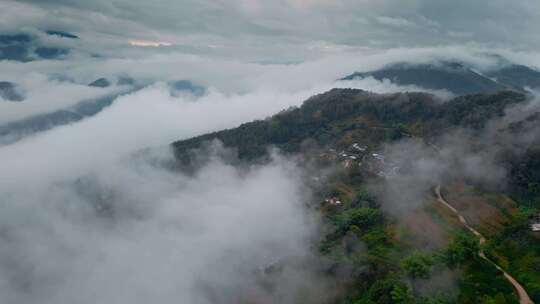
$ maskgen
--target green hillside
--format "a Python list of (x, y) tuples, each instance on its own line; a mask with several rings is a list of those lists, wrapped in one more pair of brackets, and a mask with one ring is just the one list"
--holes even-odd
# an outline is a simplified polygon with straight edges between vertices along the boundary
[[(366, 304), (371, 303), (518, 303), (517, 294), (500, 271), (477, 255), (479, 248), (478, 239), (465, 229), (456, 216), (436, 201), (427, 184), (419, 206), (401, 215), (388, 210), (377, 190), (392, 182), (394, 172), (384, 171), (392, 163), (391, 157), (381, 154), (388, 145), (414, 140), (422, 141), (432, 155), (444, 154), (448, 144), (444, 138), (450, 134), (463, 134), (475, 155), (492, 155), (497, 164), (509, 172), (505, 186), (495, 189), (466, 176), (445, 175), (444, 196), (480, 231), (488, 238), (487, 254), (520, 280), (535, 301), (540, 301), (537, 274), (527, 266), (540, 258), (537, 236), (530, 231), (529, 222), (539, 206), (539, 139), (533, 135), (539, 124), (538, 115), (512, 116), (508, 113), (517, 106), (528, 104), (528, 97), (518, 92), (506, 92), (463, 96), (444, 102), (431, 95), (419, 93), (378, 94), (352, 89), (334, 89), (308, 99), (300, 108), (291, 108), (266, 119), (243, 124), (239, 127), (172, 143), (180, 167), (189, 167), (196, 160), (206, 143), (217, 139), (236, 152), (240, 162), (265, 162), (270, 147), (277, 147), (287, 155), (300, 155), (308, 163), (337, 168), (332, 174), (313, 186), (316, 195), (312, 204), (323, 218), (323, 226), (317, 246), (320, 255), (333, 261), (323, 275), (334, 278), (340, 292), (334, 303)], [(405, 176), (409, 173), (405, 163), (400, 174)], [(533, 134), (524, 143), (523, 134)], [(519, 234), (520, 244), (512, 240)]]

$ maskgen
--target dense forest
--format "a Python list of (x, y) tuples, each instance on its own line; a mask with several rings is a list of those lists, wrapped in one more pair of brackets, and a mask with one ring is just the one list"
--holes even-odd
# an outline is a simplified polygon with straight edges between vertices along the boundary
[[(185, 152), (198, 147), (204, 142), (218, 138), (225, 146), (237, 148), (240, 159), (253, 159), (265, 155), (267, 145), (274, 145), (286, 152), (298, 152), (303, 141), (313, 139), (323, 146), (335, 144), (344, 132), (353, 129), (360, 131), (368, 129), (381, 128), (386, 130), (385, 135), (387, 139), (397, 139), (401, 136), (400, 131), (414, 132), (418, 136), (429, 138), (441, 134), (448, 128), (458, 126), (480, 129), (491, 118), (503, 116), (505, 107), (526, 101), (526, 95), (514, 92), (503, 92), (492, 95), (479, 94), (459, 97), (447, 102), (443, 102), (432, 95), (421, 93), (376, 94), (356, 89), (334, 89), (328, 92), (310, 98), (300, 107), (286, 110), (265, 120), (256, 121), (243, 124), (237, 128), (209, 134), (173, 143), (176, 152), (180, 159), (186, 157)], [(377, 144), (386, 138), (372, 138), (372, 143)]]

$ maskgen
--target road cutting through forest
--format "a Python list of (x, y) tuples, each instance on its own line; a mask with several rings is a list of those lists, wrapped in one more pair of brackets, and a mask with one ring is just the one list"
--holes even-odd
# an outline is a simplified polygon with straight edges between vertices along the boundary
[(517, 280), (505, 271), (498, 265), (492, 261), (488, 258), (486, 256), (481, 246), (486, 242), (486, 238), (475, 229), (469, 225), (465, 218), (460, 214), (458, 210), (448, 203), (443, 197), (440, 190), (440, 184), (435, 189), (435, 193), (437, 197), (437, 201), (449, 209), (458, 216), (460, 222), (471, 232), (476, 236), (479, 237), (480, 248), (478, 254), (481, 258), (487, 261), (495, 267), (504, 274), (505, 278), (511, 283), (518, 294), (520, 304), (534, 304), (524, 288)]

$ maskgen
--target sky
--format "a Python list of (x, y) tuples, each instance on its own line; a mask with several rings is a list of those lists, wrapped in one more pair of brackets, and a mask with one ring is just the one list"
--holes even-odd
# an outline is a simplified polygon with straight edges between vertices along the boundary
[(510, 3), (504, 0), (483, 1), (479, 0), (436, 1), (428, 0), (399, 1), (395, 0), (282, 0), (274, 1), (252, 0), (169, 0), (143, 1), (115, 0), (109, 1), (41, 0), (13, 1), (7, 0), (0, 5), (3, 16), (0, 27), (15, 29), (23, 27), (55, 28), (72, 31), (102, 42), (117, 43), (132, 39), (167, 42), (179, 48), (194, 51), (227, 54), (233, 52), (237, 55), (269, 60), (297, 60), (338, 50), (367, 47), (378, 48), (413, 47), (426, 47), (471, 44), (519, 50), (534, 50), (540, 47), (540, 42), (532, 29), (540, 27), (540, 2), (528, 0), (520, 0)]
[[(462, 60), (479, 70), (490, 69), (500, 63), (487, 53), (497, 53), (514, 62), (540, 68), (536, 28), (540, 28), (540, 1), (522, 1), (428, 0), (395, 1), (341, 0), (172, 0), (18, 1), (0, 0), (0, 34), (28, 33), (33, 36), (32, 47), (44, 45), (70, 49), (69, 54), (58, 59), (23, 62), (0, 59), (0, 81), (12, 82), (25, 100), (13, 102), (0, 98), (0, 293), (5, 303), (173, 303), (190, 304), (235, 303), (255, 297), (271, 303), (293, 303), (308, 287), (315, 303), (334, 289), (314, 265), (325, 265), (309, 249), (320, 219), (304, 207), (314, 199), (296, 159), (273, 152), (269, 164), (234, 167), (234, 152), (214, 142), (202, 152), (211, 155), (194, 174), (170, 171), (166, 165), (174, 159), (169, 147), (172, 142), (262, 119), (335, 87), (364, 89), (378, 93), (406, 91), (427, 91), (447, 100), (452, 94), (367, 78), (362, 80), (336, 81), (354, 72), (378, 69), (390, 63), (403, 61), (423, 63), (438, 60)], [(80, 104), (90, 104), (105, 96), (111, 97), (112, 103), (97, 113), (48, 128), (3, 134), (5, 125), (36, 124), (36, 118), (62, 114), (72, 117)], [(282, 275), (268, 279), (273, 292), (260, 287), (261, 269), (279, 263), (288, 264)], [(173, 90), (172, 83), (184, 79), (204, 88), (204, 94)], [(60, 30), (78, 35), (81, 39), (69, 39), (46, 35), (46, 30)], [(420, 182), (435, 171), (419, 162), (417, 170)], [(98, 78), (107, 78), (112, 84), (105, 88), (88, 86)], [(404, 144), (411, 150), (424, 151), (413, 143)], [(129, 77), (135, 84), (123, 84), (117, 80)], [(403, 147), (388, 147), (390, 153)]]

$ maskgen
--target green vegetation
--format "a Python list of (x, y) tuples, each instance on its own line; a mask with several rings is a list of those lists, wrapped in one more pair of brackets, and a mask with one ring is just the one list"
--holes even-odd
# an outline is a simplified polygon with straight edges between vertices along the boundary
[[(393, 230), (396, 224), (376, 207), (367, 207), (363, 204), (353, 204), (330, 217), (327, 224), (329, 232), (323, 240), (320, 251), (333, 258), (337, 264), (343, 267), (349, 266), (363, 271), (350, 277), (353, 288), (349, 289), (343, 300), (346, 304), (371, 303), (387, 303), (391, 304), (404, 303), (416, 304), (431, 303), (518, 303), (513, 289), (500, 272), (488, 262), (478, 257), (478, 238), (464, 230), (456, 230), (447, 247), (439, 251), (422, 251), (418, 250), (408, 251), (407, 246), (395, 240)], [(446, 269), (456, 269), (460, 275), (457, 283), (460, 291), (456, 294), (436, 294), (426, 295), (416, 288), (416, 282), (426, 280)], [(362, 202), (366, 198), (374, 200), (365, 190), (361, 190), (357, 196)], [(360, 240), (365, 246), (355, 247), (349, 245)]]
[(520, 212), (512, 216), (510, 224), (506, 226), (504, 230), (490, 239), (486, 247), (486, 251), (492, 259), (498, 263), (516, 278), (526, 289), (533, 301), (540, 302), (540, 237), (532, 233), (528, 226), (528, 218), (532, 215), (538, 213), (533, 209), (521, 208)]
[(429, 254), (417, 251), (402, 260), (401, 266), (405, 271), (408, 276), (412, 278), (428, 278), (430, 274), (432, 267), (434, 263), (433, 257)]
[(238, 152), (239, 159), (252, 160), (265, 156), (269, 145), (273, 145), (288, 153), (300, 152), (304, 141), (313, 140), (320, 146), (338, 146), (346, 141), (343, 137), (360, 138), (369, 144), (378, 145), (385, 141), (397, 140), (410, 131), (414, 131), (416, 136), (427, 137), (439, 135), (450, 127), (457, 126), (481, 129), (489, 119), (502, 116), (506, 107), (513, 104), (524, 102), (526, 98), (523, 94), (512, 92), (503, 92), (491, 95), (478, 94), (460, 97), (442, 104), (431, 95), (422, 93), (401, 93), (382, 95), (354, 89), (333, 89), (333, 90), (310, 98), (299, 108), (292, 108), (266, 119), (243, 124), (237, 128), (217, 132), (186, 140), (172, 143), (178, 159), (188, 164), (192, 158), (189, 151), (201, 147), (203, 143), (215, 139), (222, 141), (226, 147), (234, 147)]
[(478, 238), (468, 232), (462, 231), (455, 234), (450, 243), (447, 249), (444, 253), (444, 256), (447, 264), (451, 266), (456, 266), (470, 260), (476, 259), (479, 249), (479, 243)]
[(340, 231), (344, 233), (353, 228), (359, 231), (368, 231), (372, 226), (382, 223), (382, 216), (381, 211), (373, 208), (361, 207), (363, 208), (356, 208), (348, 210), (339, 215), (336, 219), (336, 225)]
[(516, 200), (522, 202), (522, 205), (529, 207), (533, 207), (540, 208), (540, 146), (534, 146), (529, 148), (523, 157), (515, 158), (511, 163), (511, 194)]
[[(401, 239), (396, 235), (411, 233), (407, 227), (381, 209), (377, 197), (368, 191), (365, 167), (343, 168), (339, 171), (316, 192), (321, 198), (338, 197), (343, 204), (322, 204), (319, 209), (324, 219), (319, 251), (334, 263), (328, 271), (342, 282), (344, 291), (337, 303), (344, 304), (384, 304), (517, 303), (517, 297), (512, 287), (495, 267), (478, 256), (479, 240), (448, 214), (439, 211), (432, 205), (426, 207), (425, 217), (433, 219), (430, 224), (442, 230), (445, 240), (435, 249), (417, 248), (413, 243)], [(377, 94), (351, 89), (335, 89), (308, 99), (300, 108), (292, 108), (266, 119), (244, 124), (237, 128), (213, 133), (174, 143), (173, 148), (181, 166), (185, 166), (201, 155), (193, 152), (205, 143), (218, 138), (226, 147), (234, 148), (240, 161), (266, 161), (269, 146), (275, 146), (285, 153), (300, 153), (307, 158), (327, 152), (330, 147), (337, 151), (349, 149), (357, 141), (372, 151), (389, 142), (397, 141), (405, 137), (417, 137), (429, 142), (453, 129), (464, 128), (469, 132), (480, 135), (491, 119), (503, 116), (509, 106), (525, 101), (526, 96), (515, 92), (503, 92), (491, 95), (479, 94), (459, 97), (445, 103), (435, 100), (433, 96), (421, 93)], [(485, 251), (488, 255), (521, 282), (536, 302), (540, 301), (540, 239), (529, 231), (529, 218), (540, 205), (540, 147), (531, 146), (523, 155), (512, 151), (498, 151), (497, 158), (509, 171), (510, 182), (505, 191), (524, 209), (516, 214), (514, 201), (499, 203), (504, 193), (500, 191), (494, 196), (486, 196), (487, 201), (498, 214), (498, 221), (489, 226), (490, 238)], [(421, 286), (445, 272), (453, 274), (456, 289), (426, 292)], [(497, 130), (505, 136), (525, 130), (529, 124), (537, 121), (534, 115), (522, 122), (513, 123), (505, 130)], [(318, 164), (335, 165), (336, 160), (317, 159)], [(468, 195), (483, 195), (474, 187), (470, 187)], [(346, 274), (339, 270), (347, 269)]]
[(459, 284), (460, 294), (458, 298), (458, 303), (515, 303), (519, 303), (512, 287), (495, 267), (488, 262), (480, 258), (476, 258), (466, 262), (463, 266), (463, 272)]

